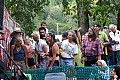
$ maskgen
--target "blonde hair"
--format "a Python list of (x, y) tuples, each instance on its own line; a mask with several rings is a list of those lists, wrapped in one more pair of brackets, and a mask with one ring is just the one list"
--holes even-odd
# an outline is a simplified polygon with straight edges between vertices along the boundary
[(38, 31), (34, 31), (32, 34), (32, 36), (36, 37), (40, 39), (40, 36)]
[(98, 60), (97, 63), (99, 62), (103, 65), (101, 66), (107, 66), (106, 62), (103, 60)]

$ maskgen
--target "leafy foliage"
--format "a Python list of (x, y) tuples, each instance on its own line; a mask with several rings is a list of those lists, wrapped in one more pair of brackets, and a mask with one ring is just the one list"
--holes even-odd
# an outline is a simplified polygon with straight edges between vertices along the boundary
[[(108, 25), (111, 23), (117, 23), (117, 19), (119, 19), (118, 11), (119, 13), (120, 11), (120, 1), (118, 0), (6, 0), (6, 2), (5, 4), (7, 8), (8, 9), (11, 16), (19, 23), (20, 23), (21, 27), (22, 27), (26, 34), (30, 36), (30, 35), (33, 31), (34, 30), (38, 30), (39, 26), (40, 28), (40, 23), (43, 19), (44, 20), (47, 22), (47, 26), (49, 30), (53, 30), (56, 34), (57, 28), (57, 22), (59, 25), (59, 32), (60, 34), (64, 31), (71, 29), (73, 30), (80, 26), (76, 23), (80, 23), (80, 21), (84, 24), (83, 29), (87, 29), (90, 27), (88, 26), (92, 26), (93, 22), (97, 22), (104, 26), (104, 25)], [(90, 25), (89, 24), (90, 21)], [(119, 25), (119, 22), (118, 23)], [(87, 24), (89, 25), (86, 25)]]
[(26, 34), (30, 36), (30, 35), (35, 28), (36, 28), (34, 23), (34, 19), (38, 14), (40, 16), (42, 14), (44, 6), (45, 6), (49, 4), (49, 1), (47, 0), (6, 0), (6, 3), (5, 4), (11, 16), (19, 23), (20, 23), (21, 27), (22, 27)]
[[(77, 24), (76, 19), (72, 19), (73, 16), (71, 15), (63, 15), (63, 11), (62, 13), (63, 7), (60, 5), (52, 5), (51, 7), (51, 2), (49, 6), (45, 8), (45, 12), (43, 16), (46, 14), (48, 14), (46, 20), (45, 20), (47, 24), (47, 29), (48, 27), (49, 31), (53, 31), (53, 32), (57, 33), (57, 22), (58, 24), (58, 32), (59, 34), (63, 33), (63, 32), (68, 30), (75, 29), (77, 28)], [(37, 27), (37, 31), (38, 29), (40, 27)]]

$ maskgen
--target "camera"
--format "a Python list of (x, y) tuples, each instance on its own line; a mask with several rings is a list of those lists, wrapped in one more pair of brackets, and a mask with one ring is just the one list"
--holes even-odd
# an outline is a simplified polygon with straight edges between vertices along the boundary
[(115, 40), (113, 40), (112, 43), (112, 45), (116, 44)]
[(112, 43), (112, 45), (117, 44), (119, 44), (119, 41), (117, 41), (113, 40)]

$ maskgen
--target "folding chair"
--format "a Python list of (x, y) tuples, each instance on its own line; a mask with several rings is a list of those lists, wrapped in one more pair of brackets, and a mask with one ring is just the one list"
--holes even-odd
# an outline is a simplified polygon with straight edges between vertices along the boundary
[(45, 75), (45, 79), (43, 80), (66, 80), (66, 76), (65, 73), (61, 72), (59, 73), (48, 73)]

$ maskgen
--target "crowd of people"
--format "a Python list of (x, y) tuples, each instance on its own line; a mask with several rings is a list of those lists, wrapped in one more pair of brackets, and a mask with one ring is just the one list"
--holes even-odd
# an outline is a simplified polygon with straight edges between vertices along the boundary
[[(108, 26), (104, 26), (103, 28), (98, 24), (96, 23), (91, 27), (87, 30), (89, 31), (83, 35), (80, 34), (82, 29), (81, 27), (77, 30), (65, 31), (62, 35), (62, 42), (59, 41), (59, 39), (55, 39), (55, 34), (51, 32), (49, 32), (46, 26), (48, 25), (44, 22), (42, 22), (39, 31), (35, 31), (31, 34), (33, 39), (35, 43), (33, 47), (33, 45), (31, 45), (31, 41), (30, 38), (23, 38), (22, 35), (23, 32), (19, 29), (18, 28), (11, 33), (11, 40), (10, 45), (8, 50), (13, 60), (19, 65), (21, 65), (24, 70), (26, 69), (37, 68), (45, 68), (54, 66), (67, 65), (77, 66), (76, 59), (79, 52), (80, 50), (82, 53), (82, 55), (79, 61), (82, 63), (84, 63), (84, 66), (92, 66), (96, 65), (97, 62), (99, 66), (101, 66), (100, 61), (101, 60), (103, 60), (107, 63), (103, 66), (112, 65), (119, 65), (120, 63), (120, 31), (118, 30), (116, 25), (112, 24)], [(9, 67), (12, 67), (13, 63), (9, 61), (10, 64)], [(119, 78), (119, 77), (120, 76), (116, 77)], [(111, 74), (112, 75), (113, 71)]]

